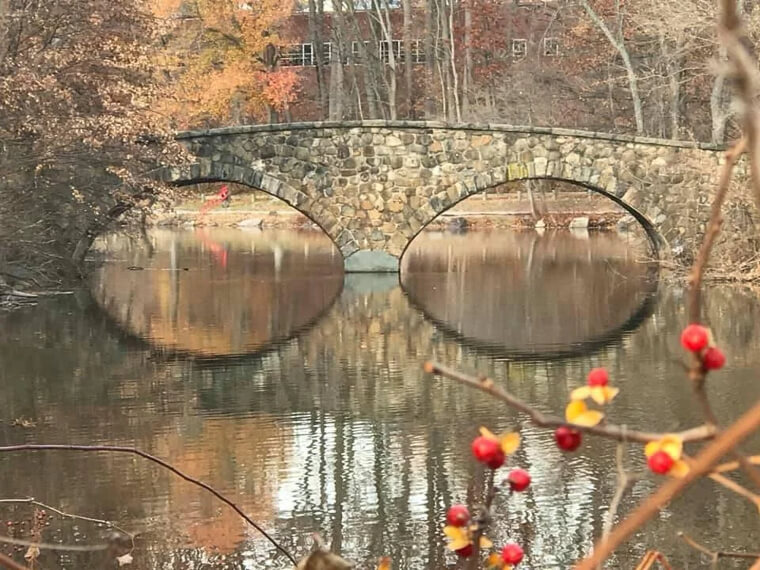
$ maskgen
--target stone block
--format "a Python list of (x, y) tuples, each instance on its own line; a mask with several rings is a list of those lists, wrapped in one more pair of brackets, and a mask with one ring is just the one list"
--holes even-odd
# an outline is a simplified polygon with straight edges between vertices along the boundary
[(534, 166), (535, 176), (541, 177), (547, 175), (547, 170), (548, 160), (543, 155), (538, 157), (534, 158), (533, 164)]
[(399, 268), (399, 262), (398, 257), (392, 255), (386, 251), (378, 250), (358, 250), (347, 256), (344, 262), (344, 268), (347, 273), (373, 273), (377, 272), (392, 273), (398, 272)]

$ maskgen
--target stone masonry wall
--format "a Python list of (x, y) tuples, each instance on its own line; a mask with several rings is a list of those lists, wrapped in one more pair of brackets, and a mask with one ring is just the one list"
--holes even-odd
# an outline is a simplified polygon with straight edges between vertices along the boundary
[[(177, 184), (205, 181), (227, 181), (243, 183), (279, 197), (317, 222), (339, 247), (350, 269), (384, 268), (395, 271), (399, 258), (413, 237), (439, 214), (468, 196), (508, 181), (547, 178), (576, 183), (608, 195), (629, 210), (661, 247), (661, 255), (669, 256), (668, 244), (690, 246), (707, 219), (711, 194), (723, 155), (720, 149), (707, 145), (559, 129), (482, 125), (454, 126), (438, 123), (368, 121), (347, 123), (307, 123), (249, 126), (180, 133), (177, 137), (198, 160), (195, 164), (168, 170), (161, 177)], [(377, 254), (364, 259), (373, 267), (350, 264), (370, 252)]]

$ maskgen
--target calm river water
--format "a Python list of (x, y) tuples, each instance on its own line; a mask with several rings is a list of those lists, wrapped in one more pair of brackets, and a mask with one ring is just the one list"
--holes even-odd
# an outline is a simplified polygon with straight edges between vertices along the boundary
[[(685, 322), (683, 288), (661, 283), (640, 260), (635, 247), (616, 236), (518, 233), (422, 234), (404, 256), (402, 276), (342, 275), (342, 261), (327, 238), (318, 233), (222, 230), (156, 230), (141, 238), (113, 235), (101, 241), (106, 258), (88, 289), (0, 316), (1, 444), (28, 442), (135, 445), (220, 488), (292, 551), (306, 553), (314, 531), (364, 569), (381, 555), (391, 555), (396, 570), (453, 568), (454, 560), (446, 553), (441, 528), (447, 505), (465, 500), (479, 472), (468, 447), (480, 424), (499, 430), (519, 428), (524, 442), (510, 464), (531, 470), (534, 485), (523, 495), (497, 499), (498, 522), (491, 535), (497, 543), (512, 539), (526, 546), (525, 568), (568, 568), (598, 537), (615, 487), (615, 444), (588, 438), (577, 453), (565, 455), (555, 447), (551, 432), (535, 429), (512, 411), (460, 385), (425, 375), (420, 366), (427, 359), (491, 375), (498, 383), (542, 410), (561, 413), (572, 389), (582, 384), (589, 368), (605, 364), (622, 392), (608, 411), (615, 422), (653, 430), (679, 430), (700, 422), (679, 362), (678, 332)], [(262, 538), (210, 495), (133, 456), (51, 453), (0, 455), (0, 498), (31, 496), (72, 513), (113, 520), (137, 536), (133, 568), (287, 568)], [(609, 567), (632, 568), (648, 548), (664, 551), (676, 568), (702, 568), (706, 562), (679, 543), (674, 533), (683, 529), (712, 547), (756, 550), (760, 529), (755, 507), (703, 480), (623, 547)], [(760, 396), (760, 301), (756, 291), (733, 286), (715, 286), (706, 295), (708, 318), (727, 354), (728, 366), (714, 377), (710, 392), (720, 419), (734, 418)], [(42, 536), (47, 542), (101, 543), (104, 530), (94, 523), (53, 518)], [(42, 568), (104, 568), (102, 553), (42, 553)], [(0, 522), (30, 520), (30, 506), (0, 504)], [(658, 480), (646, 475), (624, 500), (625, 510), (652, 491)], [(643, 467), (641, 448), (633, 445), (626, 453), (633, 469)], [(3, 532), (28, 537), (28, 524), (3, 525)], [(758, 454), (757, 438), (746, 446)]]

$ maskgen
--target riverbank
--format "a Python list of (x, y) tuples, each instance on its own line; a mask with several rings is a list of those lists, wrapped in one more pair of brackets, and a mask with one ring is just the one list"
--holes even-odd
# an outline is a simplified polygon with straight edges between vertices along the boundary
[[(612, 229), (628, 216), (624, 211), (608, 200), (600, 201), (596, 195), (590, 196), (583, 191), (560, 196), (555, 199), (538, 204), (521, 195), (500, 195), (471, 198), (444, 212), (426, 227), (433, 230), (458, 229), (525, 229), (539, 227), (559, 229), (573, 227), (604, 229)], [(316, 226), (307, 217), (279, 200), (250, 196), (235, 196), (227, 208), (219, 207), (201, 214), (203, 203), (201, 199), (184, 202), (171, 211), (156, 212), (145, 220), (149, 225), (177, 227), (257, 227), (273, 229), (299, 229)]]

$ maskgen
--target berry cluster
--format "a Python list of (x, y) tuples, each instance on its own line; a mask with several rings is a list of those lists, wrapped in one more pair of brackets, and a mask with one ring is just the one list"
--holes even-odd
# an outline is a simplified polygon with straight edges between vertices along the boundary
[[(468, 508), (464, 505), (453, 505), (447, 512), (447, 522), (451, 527), (455, 527), (462, 530), (462, 536), (469, 536), (469, 525), (471, 517)], [(498, 567), (503, 568), (511, 567), (520, 563), (524, 556), (524, 552), (521, 546), (515, 543), (509, 543), (502, 548), (501, 555)], [(472, 555), (474, 548), (472, 541), (464, 539), (465, 544), (460, 547), (455, 549), (455, 553), (462, 558), (467, 558)], [(530, 481), (529, 475), (524, 470), (515, 470), (510, 475), (518, 474), (517, 480), (520, 482), (521, 490), (524, 490), (528, 485)], [(498, 554), (493, 554), (489, 560), (498, 559)], [(497, 566), (493, 564), (488, 564), (492, 567)], [(458, 543), (454, 546), (461, 546)]]
[(682, 345), (685, 349), (694, 353), (699, 357), (704, 371), (721, 369), (725, 363), (725, 356), (721, 349), (715, 346), (712, 340), (712, 336), (708, 328), (698, 324), (689, 324), (682, 332), (680, 340)]
[[(582, 442), (581, 428), (597, 426), (604, 418), (604, 412), (588, 407), (586, 402), (592, 400), (599, 406), (609, 404), (619, 392), (618, 388), (609, 386), (609, 374), (605, 368), (594, 368), (588, 373), (586, 385), (573, 389), (565, 414), (567, 425), (558, 426), (554, 433), (555, 442), (561, 451), (572, 452), (579, 448)], [(479, 515), (474, 522), (466, 505), (454, 505), (447, 511), (445, 533), (450, 539), (449, 548), (462, 558), (469, 558), (475, 550), (473, 542), (477, 536), (480, 548), (490, 548), (494, 545), (483, 534)], [(644, 449), (650, 471), (658, 474), (684, 477), (689, 471), (688, 458), (682, 459), (683, 441), (676, 435), (669, 434), (656, 441), (650, 441)], [(520, 440), (518, 433), (509, 433), (498, 437), (485, 428), (480, 428), (480, 435), (471, 442), (471, 451), (476, 460), (492, 470), (499, 469), (505, 464), (507, 457), (518, 448)], [(696, 355), (703, 371), (718, 370), (725, 365), (725, 355), (714, 343), (710, 330), (700, 324), (690, 324), (682, 332), (680, 340), (683, 347)], [(488, 559), (489, 568), (500, 570), (509, 570), (522, 561), (524, 554), (522, 547), (514, 542), (504, 546), (500, 553), (492, 552)], [(504, 481), (512, 492), (523, 492), (530, 486), (531, 476), (527, 471), (518, 468), (512, 470)], [(490, 501), (483, 519), (487, 520)]]

